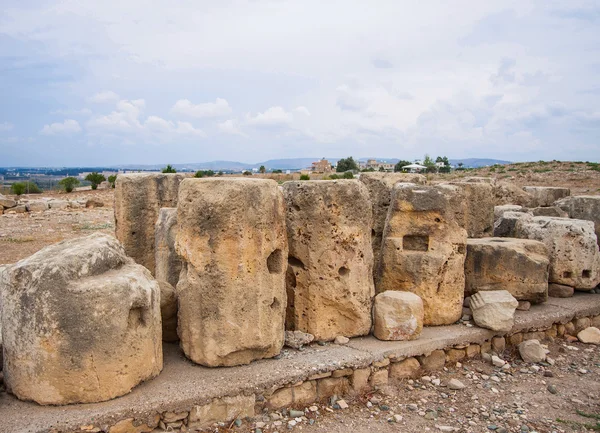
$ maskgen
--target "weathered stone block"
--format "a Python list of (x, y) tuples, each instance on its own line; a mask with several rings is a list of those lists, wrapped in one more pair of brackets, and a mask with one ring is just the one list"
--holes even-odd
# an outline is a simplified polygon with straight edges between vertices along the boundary
[(558, 298), (566, 298), (574, 296), (574, 288), (569, 286), (554, 283), (550, 283), (548, 286), (548, 296)]
[(516, 205), (509, 204), (505, 205), (499, 205), (494, 207), (494, 221), (498, 220), (500, 218), (504, 215), (505, 212), (526, 212), (526, 209), (519, 205)]
[(177, 208), (160, 208), (155, 227), (155, 275), (157, 280), (162, 281), (166, 281), (174, 287), (177, 285), (182, 266), (181, 260), (175, 249), (175, 245), (177, 229)]
[(521, 220), (531, 220), (532, 214), (527, 212), (515, 211), (506, 211), (495, 221), (494, 226), (494, 237), (510, 237), (512, 238), (517, 237), (517, 223)]
[(393, 290), (413, 292), (422, 298), (424, 306), (424, 325), (441, 325), (454, 323), (461, 317), (464, 292), (464, 263), (466, 251), (466, 230), (460, 227), (456, 220), (451, 201), (462, 196), (459, 189), (451, 185), (421, 186), (413, 184), (399, 183), (394, 188), (392, 202), (389, 209), (383, 241), (378, 287), (380, 291)]
[(222, 422), (231, 421), (238, 418), (242, 419), (246, 417), (254, 417), (255, 395), (246, 396), (244, 395), (239, 395), (232, 397), (224, 397), (220, 399), (216, 399), (209, 403), (201, 406), (196, 406), (190, 411), (188, 428), (200, 429), (208, 427), (217, 422)]
[(351, 378), (351, 382), (352, 390), (357, 393), (360, 393), (370, 388), (369, 383), (369, 379), (371, 372), (370, 368), (364, 368), (362, 369), (357, 369), (353, 371)]
[(306, 405), (311, 403), (317, 400), (317, 385), (316, 381), (306, 381), (301, 384), (293, 387), (292, 389), (293, 397), (293, 403), (297, 405)]
[(337, 378), (329, 377), (317, 381), (317, 395), (319, 399), (327, 398), (336, 395), (340, 396), (348, 393), (349, 389), (349, 382), (347, 378), (343, 377)]
[(531, 186), (526, 186), (522, 189), (531, 195), (531, 199), (528, 206), (532, 208), (539, 207), (545, 207), (552, 206), (555, 201), (570, 195), (570, 188), (553, 187)]
[(284, 342), (285, 290), (285, 262), (287, 247), (283, 197), (276, 183), (270, 180), (233, 178), (216, 179), (186, 179), (181, 183), (177, 219), (176, 249), (184, 264), (176, 290), (179, 302), (178, 331), (184, 353), (194, 362), (208, 366), (228, 366), (245, 364), (257, 359), (272, 357), (279, 353)]
[(413, 379), (419, 376), (419, 373), (421, 369), (421, 366), (419, 362), (416, 358), (409, 358), (397, 363), (393, 363), (390, 367), (390, 378), (397, 380), (411, 378)]
[(422, 331), (423, 323), (423, 303), (420, 297), (410, 292), (387, 291), (376, 295), (373, 309), (374, 325), (374, 336), (381, 340), (394, 340), (396, 341), (417, 339)]
[(380, 370), (374, 371), (371, 375), (369, 381), (372, 387), (376, 388), (380, 388), (388, 384), (388, 377), (389, 373), (387, 369), (382, 369)]
[(539, 216), (560, 217), (570, 217), (567, 213), (560, 208), (555, 206), (550, 206), (548, 207), (540, 207), (532, 208), (528, 210), (533, 216)]
[(495, 205), (504, 205), (509, 204), (525, 206), (530, 206), (532, 195), (528, 193), (514, 184), (509, 182), (498, 182), (494, 185)]
[(371, 204), (367, 188), (362, 183), (353, 180), (288, 182), (282, 185), (287, 208), (286, 219), (289, 248), (288, 266), (286, 283), (288, 304), (286, 323), (286, 328), (304, 331), (314, 335), (317, 341), (333, 340), (338, 335), (349, 337), (369, 334), (371, 326), (371, 305), (374, 292), (372, 273), (373, 256), (370, 237), (371, 227)]
[(423, 370), (430, 372), (442, 369), (444, 367), (446, 360), (446, 353), (442, 350), (435, 350), (430, 354), (425, 356), (421, 356), (418, 358)]
[(590, 290), (596, 287), (600, 282), (600, 254), (598, 250), (597, 240), (592, 222), (588, 221), (563, 218), (543, 217), (534, 217), (530, 219), (520, 219), (517, 224), (517, 237), (542, 241), (548, 248), (550, 261), (549, 272), (549, 282), (567, 285), (582, 290)]
[(568, 214), (568, 217), (576, 219), (591, 221), (594, 223), (595, 231), (599, 245), (600, 245), (600, 196), (571, 196), (555, 201), (554, 205), (560, 208)]
[(66, 404), (104, 401), (127, 393), (139, 383), (158, 375), (162, 368), (162, 353), (159, 285), (145, 268), (136, 264), (126, 256), (122, 246), (110, 235), (94, 234), (86, 237), (69, 240), (47, 247), (4, 270), (1, 280), (3, 342), (4, 346), (4, 380), (8, 389), (20, 399), (31, 400), (41, 404)]
[(116, 236), (123, 245), (128, 256), (132, 257), (136, 262), (146, 267), (154, 276), (155, 268), (155, 226), (161, 208), (170, 207), (176, 207), (179, 187), (180, 182), (187, 176), (183, 174), (158, 174), (136, 173), (134, 174), (119, 174), (116, 183), (114, 208), (115, 218), (115, 230)]
[(496, 331), (507, 332), (511, 330), (514, 324), (514, 313), (518, 305), (518, 301), (507, 291), (503, 290), (498, 290), (494, 291), (485, 291), (479, 292), (473, 295), (470, 303), (474, 321), (478, 326)]
[(490, 183), (482, 182), (450, 182), (450, 184), (460, 188), (463, 196), (463, 200), (454, 202), (462, 206), (457, 217), (460, 225), (467, 230), (468, 237), (473, 238), (478, 238), (492, 236), (494, 228), (494, 198), (493, 187)]
[(488, 238), (484, 239), (467, 239), (467, 254), (465, 262), (465, 296), (469, 296), (480, 291), (497, 290), (506, 290), (518, 300), (524, 300), (536, 303), (547, 301), (548, 279), (548, 268), (549, 264), (548, 251), (544, 243), (535, 240), (506, 238)]
[(293, 394), (292, 387), (285, 387), (275, 391), (268, 399), (268, 403), (270, 408), (277, 409), (291, 406), (293, 402)]

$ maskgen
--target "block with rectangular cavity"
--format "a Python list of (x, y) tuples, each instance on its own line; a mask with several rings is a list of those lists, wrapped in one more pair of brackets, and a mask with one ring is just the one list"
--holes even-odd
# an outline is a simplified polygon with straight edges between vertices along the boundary
[(177, 226), (177, 208), (160, 208), (155, 227), (155, 276), (158, 281), (166, 281), (174, 287), (176, 287), (178, 281), (182, 266), (181, 260), (175, 250), (175, 245)]
[(586, 195), (584, 196), (570, 196), (556, 201), (554, 205), (567, 212), (569, 218), (592, 221), (595, 227), (595, 232), (598, 240), (600, 243), (600, 196), (594, 196)]
[(258, 359), (273, 357), (279, 354), (284, 342), (285, 292), (285, 278), (287, 247), (283, 196), (275, 181), (263, 179), (231, 178), (187, 179), (181, 182), (178, 203), (176, 249), (184, 264), (176, 289), (178, 300), (178, 331), (184, 354), (193, 361), (206, 366), (229, 366), (246, 364)]
[(359, 180), (368, 188), (372, 204), (372, 211), (373, 215), (372, 226), (372, 234), (371, 238), (373, 250), (374, 264), (373, 268), (375, 273), (378, 268), (380, 259), (382, 238), (388, 210), (391, 200), (393, 186), (399, 182), (421, 184), (423, 185), (427, 183), (426, 177), (420, 174), (412, 173), (396, 173), (366, 172), (360, 174)]
[(465, 262), (465, 296), (471, 296), (479, 291), (506, 290), (518, 300), (539, 303), (547, 301), (548, 292), (548, 269), (549, 263), (548, 250), (544, 243), (535, 240), (508, 238), (467, 239), (467, 254)]
[(464, 197), (462, 190), (452, 185), (423, 186), (405, 183), (401, 183), (394, 186), (391, 204), (389, 208), (382, 244), (382, 257), (378, 274), (378, 291), (395, 290), (413, 292), (423, 300), (424, 308), (424, 325), (442, 325), (454, 323), (461, 317), (464, 292), (464, 263), (466, 251), (467, 232), (458, 222), (456, 202)]
[(520, 238), (537, 240), (543, 242), (548, 249), (550, 262), (549, 269), (549, 282), (566, 285), (582, 290), (593, 290), (600, 282), (600, 256), (593, 222), (575, 219), (539, 216), (530, 218), (523, 218), (517, 221), (516, 234)]
[(539, 207), (545, 207), (552, 206), (555, 201), (571, 195), (570, 194), (570, 188), (556, 187), (534, 186), (526, 186), (522, 189), (531, 195), (531, 199), (528, 206), (532, 208)]
[(155, 276), (155, 225), (157, 221), (160, 209), (166, 207), (176, 207), (179, 187), (180, 182), (189, 175), (178, 173), (135, 173), (133, 174), (120, 174), (117, 178), (116, 184), (114, 209), (115, 219), (115, 230), (116, 236), (123, 245), (128, 256), (132, 257), (135, 261), (149, 269)]
[(162, 355), (160, 293), (159, 285), (145, 268), (126, 256), (123, 248), (114, 237), (103, 234), (94, 234), (86, 237), (68, 240), (45, 248), (33, 255), (5, 269), (1, 278), (3, 344), (4, 348), (4, 380), (8, 390), (20, 399), (55, 405), (98, 402), (108, 400), (128, 393), (134, 386), (159, 374), (162, 368)]
[(371, 327), (371, 311), (374, 289), (372, 272), (373, 260), (371, 241), (371, 203), (368, 190), (362, 182), (352, 180), (287, 182), (282, 185), (287, 208), (286, 219), (289, 248), (287, 282), (288, 305), (286, 327), (291, 330), (300, 330), (314, 335), (317, 341), (334, 340), (336, 336), (352, 337), (369, 334)]

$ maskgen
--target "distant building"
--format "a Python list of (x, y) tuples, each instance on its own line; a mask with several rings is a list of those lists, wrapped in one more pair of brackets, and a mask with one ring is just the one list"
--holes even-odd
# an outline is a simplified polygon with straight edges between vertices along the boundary
[(331, 164), (328, 160), (324, 159), (321, 160), (316, 162), (312, 162), (311, 172), (314, 173), (325, 173), (323, 174), (331, 173), (333, 170)]
[(372, 169), (376, 171), (382, 171), (380, 170), (389, 171), (393, 171), (395, 165), (391, 163), (389, 163), (385, 161), (378, 161), (375, 159), (369, 159), (363, 167), (361, 164), (361, 168), (370, 169)]

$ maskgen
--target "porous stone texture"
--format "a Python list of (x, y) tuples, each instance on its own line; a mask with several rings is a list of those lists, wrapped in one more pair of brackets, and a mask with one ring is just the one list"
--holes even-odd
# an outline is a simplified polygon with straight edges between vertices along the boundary
[(479, 292), (471, 296), (471, 308), (474, 320), (477, 326), (501, 332), (507, 332), (511, 330), (514, 324), (514, 314), (519, 302), (506, 290), (497, 290), (495, 291), (485, 291)]
[(179, 304), (178, 331), (184, 353), (194, 362), (207, 366), (229, 366), (245, 364), (257, 359), (273, 357), (279, 353), (284, 343), (285, 289), (285, 260), (288, 250), (287, 246), (283, 197), (276, 183), (270, 180), (233, 178), (225, 179), (187, 179), (181, 182), (177, 220), (176, 250), (183, 262), (182, 270), (176, 290)]
[(495, 206), (494, 209), (494, 221), (498, 220), (499, 218), (503, 216), (505, 212), (524, 212), (527, 210), (522, 206), (518, 205), (506, 204), (508, 205), (503, 205)]
[(569, 286), (553, 283), (548, 283), (548, 296), (558, 298), (566, 298), (574, 296), (574, 288)]
[(4, 345), (4, 380), (8, 390), (20, 399), (55, 405), (104, 401), (127, 393), (139, 383), (158, 375), (162, 368), (162, 353), (159, 285), (145, 268), (136, 264), (126, 256), (123, 248), (114, 237), (103, 234), (94, 234), (89, 236), (65, 241), (45, 248), (33, 255), (5, 269), (1, 280), (3, 341)]
[(593, 327), (587, 327), (586, 329), (582, 330), (577, 334), (577, 338), (583, 343), (590, 344), (600, 345), (600, 329)]
[(446, 353), (442, 350), (435, 350), (428, 355), (418, 357), (419, 361), (423, 370), (430, 372), (442, 369), (444, 367), (446, 360)]
[(414, 378), (418, 377), (421, 368), (420, 364), (416, 358), (411, 357), (396, 363), (393, 363), (390, 367), (390, 378), (397, 380), (410, 378)]
[(399, 183), (394, 188), (392, 199), (387, 218), (382, 247), (382, 258), (378, 275), (378, 291), (394, 290), (413, 292), (423, 300), (424, 308), (424, 325), (440, 325), (453, 323), (461, 317), (465, 283), (464, 270), (467, 234), (465, 229), (461, 228), (456, 220), (452, 200), (461, 198), (461, 192), (457, 187), (450, 185), (422, 186), (413, 184)]
[(543, 242), (548, 248), (550, 261), (549, 272), (549, 282), (567, 285), (580, 290), (592, 290), (600, 283), (600, 257), (593, 223), (589, 221), (562, 218), (544, 217), (533, 217), (529, 219), (518, 220), (516, 229), (518, 237), (537, 240)]
[(422, 331), (423, 323), (423, 303), (420, 297), (410, 292), (387, 291), (376, 295), (373, 308), (374, 326), (374, 336), (381, 340), (390, 340), (394, 341), (411, 340), (417, 339)]
[(547, 248), (542, 242), (526, 239), (502, 238), (487, 238), (483, 239), (467, 239), (467, 254), (465, 262), (465, 296), (469, 296), (480, 291), (497, 290), (506, 290), (518, 300), (539, 303), (547, 301), (549, 258)]
[(380, 259), (382, 239), (389, 206), (391, 202), (392, 190), (395, 184), (401, 182), (426, 185), (427, 181), (426, 177), (420, 174), (412, 173), (370, 173), (366, 172), (360, 174), (359, 180), (368, 188), (372, 205), (372, 212), (373, 216), (372, 225), (372, 234), (371, 239), (373, 250), (374, 264), (373, 268), (375, 273), (378, 268)]
[(528, 220), (532, 219), (532, 214), (527, 212), (517, 211), (505, 211), (500, 217), (495, 220), (494, 227), (494, 237), (517, 237), (517, 224), (521, 219)]
[(494, 185), (495, 205), (505, 205), (510, 204), (514, 205), (529, 206), (531, 202), (532, 195), (512, 183), (506, 182), (498, 182)]
[(547, 352), (540, 344), (539, 340), (535, 339), (530, 339), (525, 341), (524, 341), (518, 345), (519, 353), (524, 362), (531, 363), (536, 363), (540, 362), (545, 361)]
[(531, 186), (526, 186), (522, 189), (532, 196), (528, 206), (532, 208), (539, 207), (545, 207), (552, 206), (555, 201), (570, 195), (570, 188), (553, 187)]
[(155, 225), (157, 221), (160, 209), (166, 207), (176, 207), (179, 185), (186, 175), (178, 173), (173, 174), (153, 173), (136, 173), (134, 174), (120, 174), (117, 178), (116, 184), (114, 209), (115, 217), (115, 230), (116, 236), (123, 245), (128, 256), (132, 257), (135, 261), (150, 270), (153, 275), (155, 274)]
[(463, 201), (455, 201), (461, 204), (463, 208), (457, 216), (457, 219), (463, 228), (467, 230), (468, 237), (473, 238), (488, 237), (493, 235), (494, 225), (494, 200), (493, 187), (490, 183), (482, 182), (468, 182), (450, 182), (450, 184), (460, 188), (464, 197)]
[(570, 217), (567, 213), (560, 208), (555, 206), (551, 206), (547, 207), (538, 207), (527, 209), (533, 216), (540, 216), (561, 217)]
[(179, 339), (177, 333), (177, 311), (178, 307), (177, 300), (177, 296), (174, 287), (166, 281), (159, 281), (160, 291), (160, 306), (162, 322), (162, 340), (168, 342), (177, 342)]
[(372, 224), (372, 207), (367, 187), (363, 183), (353, 180), (287, 182), (282, 185), (287, 208), (286, 219), (289, 252), (286, 284), (288, 305), (287, 309), (286, 328), (292, 330), (300, 330), (314, 335), (317, 341), (332, 341), (339, 335), (350, 337), (369, 334), (371, 326), (371, 308), (374, 289), (372, 273), (373, 255), (370, 236)]
[(175, 244), (177, 229), (177, 208), (160, 208), (155, 228), (155, 275), (157, 280), (162, 281), (166, 281), (174, 287), (177, 285), (182, 266), (182, 262), (175, 249)]
[(566, 212), (570, 218), (592, 221), (595, 227), (595, 232), (600, 245), (600, 196), (570, 196), (554, 202), (554, 205)]
[(296, 349), (300, 349), (304, 345), (310, 344), (314, 339), (314, 335), (300, 331), (285, 331), (285, 345)]

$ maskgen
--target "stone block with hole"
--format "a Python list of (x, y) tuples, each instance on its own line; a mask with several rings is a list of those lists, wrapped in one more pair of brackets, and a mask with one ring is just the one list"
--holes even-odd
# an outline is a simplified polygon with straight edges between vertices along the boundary
[(526, 239), (504, 238), (486, 238), (482, 239), (467, 239), (467, 254), (465, 264), (465, 296), (470, 296), (480, 291), (493, 290), (506, 290), (518, 300), (539, 303), (547, 301), (548, 292), (548, 272), (549, 260), (547, 246), (539, 241)]
[(453, 200), (460, 200), (463, 196), (460, 188), (450, 185), (425, 186), (403, 183), (395, 185), (383, 236), (381, 265), (378, 274), (378, 290), (385, 291), (392, 290), (413, 292), (423, 300), (424, 310), (424, 325), (438, 325), (451, 324), (461, 318), (464, 293), (464, 263), (466, 252), (467, 231), (460, 226), (456, 216)]
[(286, 234), (283, 196), (275, 181), (262, 179), (212, 178), (208, 179), (186, 179), (181, 183), (178, 206), (178, 228), (176, 238), (176, 249), (182, 260), (182, 271), (176, 289), (179, 307), (178, 318), (178, 331), (184, 353), (192, 361), (207, 366), (229, 366), (246, 364), (254, 360), (276, 356), (284, 344), (285, 288), (285, 273), (288, 248)]
[(600, 282), (600, 256), (593, 222), (582, 220), (541, 216), (518, 220), (516, 230), (518, 237), (540, 241), (544, 243), (548, 249), (550, 262), (549, 269), (549, 282), (573, 287), (579, 290), (593, 290)]
[(363, 183), (353, 180), (287, 182), (282, 185), (287, 209), (286, 221), (289, 250), (286, 281), (287, 297), (286, 329), (298, 330), (312, 334), (318, 342), (333, 340), (338, 336), (352, 337), (369, 334), (372, 325), (371, 311), (374, 289), (372, 273), (373, 257), (371, 242), (372, 208), (368, 190)]
[(45, 248), (25, 259), (3, 270), (0, 287), (3, 311), (2, 321), (4, 352), (4, 381), (9, 392), (24, 400), (31, 400), (44, 405), (57, 405), (105, 401), (125, 394), (138, 384), (159, 374), (163, 364), (161, 331), (160, 288), (147, 269), (127, 257), (122, 246), (114, 237), (104, 234), (94, 234), (86, 237), (68, 240)]

